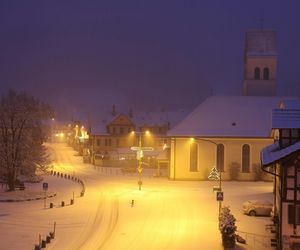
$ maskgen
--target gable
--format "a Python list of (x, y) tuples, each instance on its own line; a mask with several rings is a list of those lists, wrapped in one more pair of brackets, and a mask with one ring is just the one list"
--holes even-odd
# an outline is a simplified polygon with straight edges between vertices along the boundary
[(108, 126), (122, 125), (123, 126), (134, 126), (133, 122), (129, 119), (129, 117), (123, 114), (121, 114), (119, 115), (113, 119), (109, 124), (108, 122)]

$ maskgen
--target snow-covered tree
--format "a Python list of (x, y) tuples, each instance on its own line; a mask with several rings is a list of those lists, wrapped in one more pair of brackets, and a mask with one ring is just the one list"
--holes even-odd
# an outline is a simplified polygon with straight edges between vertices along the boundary
[(213, 167), (211, 170), (210, 175), (209, 173), (208, 179), (212, 181), (217, 180), (221, 179), (220, 178), (220, 176), (218, 170), (217, 171), (216, 167)]
[(222, 235), (223, 245), (227, 247), (231, 247), (235, 245), (235, 233), (237, 228), (235, 224), (236, 220), (234, 216), (232, 215), (230, 210), (228, 206), (227, 206), (222, 207), (222, 208), (219, 220), (219, 228), (221, 232)]
[(34, 174), (37, 168), (44, 170), (47, 164), (47, 155), (43, 143), (45, 138), (42, 127), (42, 120), (45, 118), (49, 118), (52, 114), (51, 108), (47, 105), (34, 98), (23, 93), (20, 93), (10, 90), (7, 95), (2, 97), (0, 103), (0, 165), (2, 178), (4, 177), (10, 190), (14, 190), (17, 177), (21, 174), (28, 175)]

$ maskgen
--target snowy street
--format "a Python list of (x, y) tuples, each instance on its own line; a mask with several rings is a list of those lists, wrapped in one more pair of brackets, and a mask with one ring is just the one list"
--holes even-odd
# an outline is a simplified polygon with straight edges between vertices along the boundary
[[(122, 175), (118, 168), (105, 171), (90, 164), (82, 164), (82, 157), (76, 156), (76, 152), (64, 144), (48, 144), (53, 160), (54, 170), (76, 176), (85, 182), (86, 191), (84, 197), (79, 197), (81, 188), (78, 183), (66, 179), (53, 176), (45, 176), (44, 181), (49, 182), (49, 192), (54, 192), (58, 195), (47, 200), (48, 209), (44, 209), (44, 204), (42, 200), (23, 202), (0, 203), (0, 228), (1, 242), (0, 249), (6, 250), (33, 249), (38, 242), (39, 233), (44, 238), (53, 228), (56, 221), (56, 235), (46, 249), (65, 250), (84, 249), (88, 250), (105, 249), (193, 249), (214, 250), (223, 249), (218, 228), (218, 203), (212, 188), (216, 183), (205, 181), (171, 181), (166, 178), (157, 178), (153, 177), (155, 170), (146, 172), (143, 178), (142, 191), (138, 190), (137, 175), (131, 174)], [(229, 205), (233, 214), (237, 220), (237, 226), (241, 236), (247, 239), (248, 245), (238, 245), (238, 249), (272, 249), (263, 245), (270, 243), (270, 234), (265, 231), (265, 224), (271, 224), (271, 217), (252, 217), (242, 214), (241, 210), (243, 202), (250, 199), (266, 199), (272, 202), (272, 182), (223, 182), (224, 205)], [(74, 205), (68, 205), (74, 191), (75, 201)], [(65, 201), (67, 206), (61, 208), (60, 201)], [(54, 203), (54, 208), (49, 208), (50, 201)], [(36, 184), (41, 190), (41, 182)]]

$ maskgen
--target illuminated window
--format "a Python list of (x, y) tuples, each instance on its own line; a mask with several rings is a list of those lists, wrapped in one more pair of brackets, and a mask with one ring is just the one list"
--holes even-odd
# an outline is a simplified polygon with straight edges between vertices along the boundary
[(254, 79), (259, 80), (260, 78), (260, 68), (258, 67), (257, 66), (254, 70)]
[(224, 145), (222, 144), (218, 144), (217, 147), (217, 160), (216, 158), (217, 166), (217, 170), (221, 172), (224, 172)]
[(191, 172), (195, 172), (199, 170), (197, 168), (198, 162), (198, 144), (194, 142), (191, 142), (190, 145), (190, 170)]
[(244, 144), (242, 148), (242, 172), (247, 173), (251, 172), (250, 171), (250, 146), (248, 144)]
[(265, 80), (269, 80), (269, 68), (265, 67), (263, 70), (263, 79)]

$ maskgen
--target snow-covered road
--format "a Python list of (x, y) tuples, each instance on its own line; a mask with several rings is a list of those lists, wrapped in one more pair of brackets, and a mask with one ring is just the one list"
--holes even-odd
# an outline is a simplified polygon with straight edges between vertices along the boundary
[[(53, 159), (54, 170), (77, 176), (85, 182), (86, 192), (84, 197), (79, 198), (80, 188), (70, 181), (52, 176), (47, 177), (49, 188), (58, 189), (58, 196), (52, 199), (53, 204), (59, 204), (62, 199), (69, 200), (75, 192), (75, 205), (63, 207), (57, 206), (52, 209), (44, 209), (40, 201), (16, 203), (2, 203), (0, 213), (0, 233), (2, 241), (0, 249), (33, 249), (34, 244), (38, 242), (38, 234), (45, 236), (48, 232), (53, 230), (53, 223), (56, 222), (56, 237), (51, 243), (47, 245), (47, 249), (60, 250), (132, 249), (193, 249), (214, 250), (223, 249), (218, 228), (218, 206), (215, 195), (212, 191), (213, 182), (198, 182), (170, 181), (166, 179), (154, 178), (150, 175), (144, 176), (142, 190), (138, 191), (137, 176), (131, 175), (123, 175), (115, 169), (105, 173), (91, 165), (82, 163), (82, 158), (77, 156), (73, 150), (63, 144), (48, 144)], [(230, 205), (237, 220), (237, 225), (239, 230), (260, 235), (267, 235), (264, 229), (264, 225), (270, 223), (270, 219), (262, 217), (256, 218), (246, 216), (241, 213), (241, 204), (244, 200), (255, 197), (271, 199), (272, 184), (261, 182), (225, 182), (223, 188), (225, 195), (225, 204)], [(243, 249), (261, 249), (257, 242), (254, 248), (247, 246)], [(134, 199), (134, 207), (130, 204)]]

